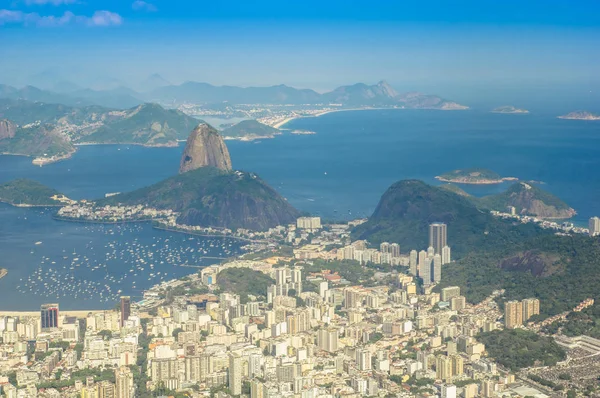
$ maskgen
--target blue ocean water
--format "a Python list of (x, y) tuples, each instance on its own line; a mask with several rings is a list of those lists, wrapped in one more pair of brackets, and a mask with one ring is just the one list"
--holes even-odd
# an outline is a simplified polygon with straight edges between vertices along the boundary
[[(286, 134), (275, 139), (251, 142), (227, 141), (235, 168), (256, 172), (298, 208), (331, 219), (347, 219), (367, 216), (374, 210), (381, 195), (392, 183), (400, 179), (415, 178), (437, 185), (435, 176), (453, 169), (471, 167), (489, 168), (502, 175), (545, 182), (543, 188), (557, 195), (578, 211), (575, 222), (585, 224), (590, 216), (600, 215), (600, 122), (563, 120), (545, 114), (509, 115), (469, 111), (451, 112), (404, 110), (374, 110), (332, 113), (316, 118), (296, 119), (284, 128), (316, 131), (317, 135), (298, 135)], [(215, 262), (199, 258), (205, 256), (221, 257), (224, 250), (236, 251), (235, 243), (197, 239), (191, 242), (186, 235), (154, 230), (147, 224), (120, 226), (105, 226), (60, 222), (52, 219), (50, 210), (15, 208), (0, 204), (0, 267), (9, 269), (8, 276), (0, 280), (0, 309), (37, 309), (40, 303), (58, 300), (63, 308), (111, 308), (118, 291), (134, 296), (163, 277), (180, 276), (195, 271), (191, 268), (174, 266), (183, 263), (205, 265)], [(183, 148), (146, 148), (135, 146), (82, 146), (72, 159), (43, 167), (33, 166), (29, 158), (0, 155), (0, 183), (16, 178), (32, 178), (57, 189), (74, 199), (100, 197), (109, 192), (122, 192), (149, 185), (176, 173)], [(67, 286), (66, 280), (76, 289), (92, 291), (87, 299), (66, 300), (53, 286)], [(461, 186), (469, 192), (480, 196), (502, 191), (508, 184), (485, 186)], [(149, 252), (155, 252), (154, 270), (150, 270)], [(197, 249), (206, 250), (208, 254), (198, 254)], [(135, 241), (135, 249), (126, 245)]]

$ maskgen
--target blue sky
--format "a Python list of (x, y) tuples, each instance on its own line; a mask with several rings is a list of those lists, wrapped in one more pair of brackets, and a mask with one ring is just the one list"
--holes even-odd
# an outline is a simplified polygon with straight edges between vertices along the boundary
[(0, 82), (19, 84), (31, 83), (39, 72), (63, 76), (82, 85), (99, 84), (113, 78), (132, 86), (155, 71), (175, 84), (188, 80), (204, 81), (216, 84), (253, 85), (287, 84), (324, 90), (343, 84), (361, 81), (373, 83), (383, 78), (402, 88), (478, 86), (483, 84), (516, 86), (549, 82), (585, 84), (596, 81), (600, 63), (600, 1), (508, 0), (500, 2), (466, 0), (417, 2), (413, 1), (246, 1), (110, 0), (0, 0)]

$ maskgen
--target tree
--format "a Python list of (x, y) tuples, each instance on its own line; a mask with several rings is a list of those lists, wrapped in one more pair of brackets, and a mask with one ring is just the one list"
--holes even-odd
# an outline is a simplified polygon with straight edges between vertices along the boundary
[(173, 330), (172, 335), (173, 337), (177, 339), (177, 338), (179, 334), (179, 333), (184, 331), (185, 330), (181, 328), (177, 328)]

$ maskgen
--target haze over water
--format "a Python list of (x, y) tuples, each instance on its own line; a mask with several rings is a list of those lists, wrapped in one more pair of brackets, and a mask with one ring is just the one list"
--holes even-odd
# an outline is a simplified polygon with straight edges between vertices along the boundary
[[(271, 140), (252, 142), (227, 141), (235, 168), (255, 172), (283, 194), (297, 208), (330, 219), (347, 219), (368, 216), (374, 210), (381, 195), (395, 180), (415, 178), (438, 184), (434, 176), (453, 169), (472, 167), (488, 168), (502, 175), (546, 182), (543, 188), (555, 194), (579, 212), (573, 220), (581, 225), (591, 216), (600, 214), (600, 156), (600, 122), (555, 119), (554, 115), (509, 115), (472, 111), (375, 110), (332, 113), (321, 117), (293, 120), (285, 128), (312, 130), (316, 135), (284, 135)], [(15, 291), (21, 280), (37, 272), (47, 276), (60, 265), (62, 276), (72, 274), (77, 281), (87, 281), (102, 289), (107, 273), (103, 268), (92, 271), (82, 266), (70, 271), (75, 255), (104, 264), (107, 251), (125, 253), (122, 243), (138, 238), (137, 246), (153, 250), (165, 249), (180, 252), (201, 246), (210, 250), (208, 256), (219, 256), (221, 250), (198, 238), (190, 242), (189, 236), (154, 230), (147, 223), (130, 226), (103, 226), (53, 221), (49, 210), (15, 208), (0, 204), (0, 267), (9, 269), (9, 275), (0, 281), (0, 309), (36, 309), (40, 303), (57, 299)], [(70, 160), (42, 167), (33, 166), (29, 158), (0, 155), (0, 182), (26, 177), (37, 180), (75, 199), (100, 197), (109, 192), (127, 191), (154, 183), (176, 173), (182, 148), (147, 148), (132, 146), (80, 146), (78, 153)], [(134, 278), (130, 275), (118, 284), (111, 282), (112, 290), (122, 289), (124, 294), (137, 294), (158, 281), (155, 277), (148, 281), (148, 273), (161, 270), (171, 276), (180, 276), (193, 272), (193, 268), (175, 267), (163, 258), (166, 264), (149, 272), (148, 266)], [(62, 308), (111, 308), (115, 303), (92, 298), (88, 300), (59, 300)], [(486, 186), (460, 186), (469, 192), (479, 196), (499, 192), (506, 188), (507, 184)], [(117, 279), (132, 272), (124, 259), (108, 260), (108, 266)], [(198, 260), (198, 254), (188, 252), (179, 261), (207, 265), (214, 261)], [(52, 258), (41, 264), (43, 255)], [(132, 289), (131, 282), (136, 279), (136, 289)]]

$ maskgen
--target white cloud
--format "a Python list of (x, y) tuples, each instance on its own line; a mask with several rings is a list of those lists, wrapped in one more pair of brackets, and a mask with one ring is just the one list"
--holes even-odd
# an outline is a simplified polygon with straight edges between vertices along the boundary
[(77, 15), (67, 10), (62, 16), (55, 16), (51, 15), (43, 16), (37, 13), (27, 13), (19, 11), (0, 9), (0, 25), (11, 24), (20, 24), (28, 26), (48, 27), (52, 27), (70, 25), (99, 26), (108, 26), (121, 25), (124, 19), (118, 14), (108, 11), (97, 11), (90, 17), (81, 15)]
[(153, 12), (157, 11), (157, 7), (154, 5), (145, 1), (141, 0), (137, 0), (132, 3), (132, 9), (138, 11), (142, 11)]
[(25, 2), (28, 6), (37, 5), (52, 5), (56, 6), (72, 4), (76, 3), (77, 0), (25, 0)]

